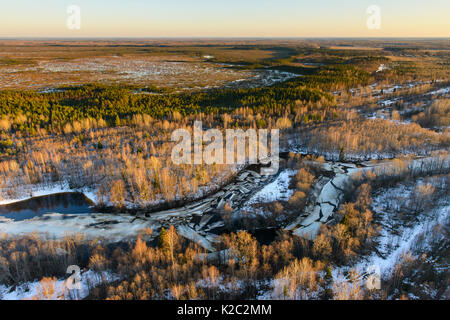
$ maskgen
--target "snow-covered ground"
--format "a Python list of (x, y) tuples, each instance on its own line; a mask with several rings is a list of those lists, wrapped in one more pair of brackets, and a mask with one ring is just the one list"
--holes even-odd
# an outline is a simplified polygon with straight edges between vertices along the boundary
[(150, 57), (139, 59), (131, 59), (127, 57), (110, 56), (106, 57), (81, 58), (68, 61), (40, 61), (35, 65), (15, 68), (5, 67), (1, 69), (3, 75), (0, 79), (0, 85), (5, 88), (24, 87), (38, 88), (45, 86), (48, 93), (49, 86), (71, 85), (89, 82), (106, 82), (149, 83), (149, 82), (167, 87), (188, 88), (195, 86), (203, 87), (205, 83), (213, 85), (222, 85), (236, 79), (253, 77), (253, 73), (243, 70), (224, 68), (217, 64), (204, 61), (169, 61), (165, 59)]
[(71, 189), (66, 181), (61, 183), (57, 183), (50, 185), (49, 184), (43, 185), (39, 185), (41, 184), (31, 186), (22, 192), (21, 196), (14, 198), (4, 199), (0, 199), (0, 205), (4, 205), (18, 202), (30, 199), (34, 197), (38, 197), (60, 193), (69, 192), (81, 192), (95, 204), (99, 204), (95, 190), (89, 188), (79, 189)]
[[(419, 86), (432, 84), (433, 82), (428, 80), (429, 81), (410, 81), (405, 83), (392, 85), (393, 84), (380, 84), (376, 82), (371, 84), (366, 87), (362, 87), (350, 88), (348, 91), (354, 95), (361, 95), (367, 97), (369, 92), (373, 97), (382, 95), (383, 96), (395, 93), (402, 89), (412, 89)], [(385, 65), (381, 64), (377, 72), (388, 69)], [(344, 91), (333, 91), (333, 95), (337, 96), (342, 94)], [(443, 82), (442, 78), (435, 81), (436, 82)]]
[(297, 170), (287, 169), (282, 171), (274, 181), (268, 184), (255, 194), (246, 202), (246, 206), (258, 203), (266, 203), (279, 200), (286, 201), (292, 196), (294, 190), (288, 188), (292, 177), (296, 174)]
[[(362, 262), (356, 266), (357, 270), (365, 271), (367, 267), (372, 265), (380, 267), (381, 273), (382, 275), (387, 276), (391, 274), (396, 264), (403, 254), (411, 250), (413, 244), (419, 239), (419, 235), (423, 234), (432, 225), (442, 223), (450, 217), (450, 205), (446, 205), (435, 209), (431, 213), (432, 217), (418, 222), (412, 227), (397, 228), (394, 230), (387, 228), (383, 228), (379, 239), (378, 251), (382, 254), (373, 253), (367, 260)], [(388, 214), (381, 212), (383, 223), (386, 227), (389, 222), (389, 218)]]
[[(425, 184), (425, 179), (419, 179), (416, 184), (410, 184), (400, 183), (393, 187), (380, 190), (373, 200), (372, 208), (374, 213), (374, 218), (381, 228), (380, 233), (376, 240), (377, 242), (376, 249), (370, 255), (361, 257), (353, 265), (337, 267), (333, 271), (333, 279), (339, 279), (348, 280), (346, 275), (351, 269), (355, 270), (360, 277), (363, 286), (365, 277), (370, 273), (376, 270), (380, 272), (381, 279), (388, 279), (392, 274), (397, 263), (402, 259), (403, 255), (408, 253), (421, 255), (429, 246), (432, 231), (436, 225), (440, 224), (444, 225), (450, 223), (450, 199), (443, 197), (434, 201), (432, 208), (420, 213), (416, 217), (403, 218), (398, 216), (403, 210), (398, 211), (400, 203), (408, 207), (416, 186)], [(416, 247), (420, 247), (420, 252), (416, 252)]]
[(274, 181), (270, 182), (261, 189), (255, 193), (244, 203), (234, 212), (234, 218), (239, 219), (242, 213), (255, 217), (259, 215), (265, 217), (268, 212), (258, 205), (269, 203), (276, 201), (288, 201), (294, 192), (294, 189), (289, 189), (289, 185), (292, 177), (297, 173), (297, 170), (290, 169), (286, 169), (281, 171)]
[(445, 95), (449, 94), (450, 90), (450, 87), (446, 87), (444, 88), (443, 88), (433, 91), (427, 93), (427, 95)]
[(376, 71), (377, 73), (382, 71), (386, 69), (388, 69), (386, 65), (384, 64), (380, 64), (377, 70)]
[(277, 70), (265, 69), (258, 69), (251, 71), (252, 77), (248, 78), (243, 78), (232, 81), (224, 85), (224, 87), (231, 88), (246, 88), (263, 87), (270, 86), (276, 83), (283, 82), (290, 79), (301, 76), (301, 75), (289, 72)]
[[(407, 188), (402, 184), (384, 191), (374, 198), (373, 208), (374, 214), (381, 225), (381, 233), (378, 238), (377, 252), (372, 253), (369, 257), (363, 258), (354, 268), (364, 273), (369, 266), (375, 266), (379, 267), (383, 277), (389, 276), (392, 272), (396, 264), (404, 253), (411, 251), (414, 244), (419, 238), (418, 237), (437, 224), (443, 224), (450, 219), (450, 199), (444, 198), (440, 199), (434, 208), (414, 219), (413, 223), (406, 224), (392, 216), (392, 211), (389, 207), (392, 205), (386, 197), (387, 193), (391, 197), (401, 197), (410, 199), (414, 190)], [(426, 237), (423, 241), (427, 241)]]
[[(108, 283), (114, 281), (119, 280), (118, 276), (106, 271), (100, 272), (96, 272), (89, 270), (81, 274), (81, 279), (78, 285), (74, 286), (68, 285), (67, 279), (58, 279), (53, 283), (54, 291), (51, 297), (46, 297), (50, 300), (62, 300), (83, 299), (89, 295), (90, 288), (97, 286), (104, 281)], [(23, 300), (40, 299), (44, 298), (40, 294), (41, 289), (42, 289), (40, 281), (34, 281), (21, 284), (14, 287), (8, 287), (4, 285), (0, 285), (0, 300)]]
[[(422, 106), (417, 107), (417, 101), (410, 107), (408, 108), (409, 103), (402, 101), (402, 97), (392, 97), (388, 99), (382, 99), (377, 102), (379, 106), (383, 107), (383, 109), (379, 109), (372, 113), (368, 113), (367, 116), (370, 119), (386, 119), (390, 121), (392, 108), (394, 104), (401, 102), (401, 110), (398, 110), (399, 114), (409, 113), (410, 112), (415, 111), (416, 113), (424, 111), (423, 105), (427, 105), (426, 101), (428, 101), (430, 94), (433, 98), (443, 97), (447, 97), (450, 91), (450, 87), (445, 87), (440, 89), (427, 92), (421, 96), (426, 99), (422, 102)], [(411, 121), (405, 121), (401, 123), (411, 123)], [(359, 109), (358, 112), (366, 111), (363, 109)]]

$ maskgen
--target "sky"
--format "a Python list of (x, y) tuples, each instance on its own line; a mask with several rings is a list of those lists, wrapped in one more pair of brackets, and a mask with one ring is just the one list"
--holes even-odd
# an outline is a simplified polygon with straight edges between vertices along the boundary
[[(450, 0), (307, 0), (221, 0), (70, 0), (0, 0), (0, 37), (70, 37), (76, 38), (85, 37), (450, 37)], [(76, 14), (67, 12), (67, 8), (75, 4), (80, 10), (79, 29), (75, 28)], [(372, 5), (379, 7), (379, 16), (373, 11), (367, 14), (367, 9)], [(69, 19), (71, 27), (66, 26)], [(377, 26), (373, 21), (380, 22)]]

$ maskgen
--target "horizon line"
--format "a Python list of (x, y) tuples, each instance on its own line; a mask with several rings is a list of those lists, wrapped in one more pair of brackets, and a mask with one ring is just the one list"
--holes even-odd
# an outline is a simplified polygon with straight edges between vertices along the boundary
[(381, 37), (363, 36), (270, 36), (266, 37), (262, 36), (186, 36), (123, 36), (115, 37), (117, 36), (100, 36), (72, 37), (50, 36), (0, 36), (0, 40), (104, 40), (126, 40), (128, 39), (133, 40), (137, 39), (146, 40), (177, 39), (184, 40), (193, 39), (216, 40), (232, 40), (236, 39), (259, 40), (272, 40), (270, 39), (279, 40), (326, 39), (341, 39), (345, 40), (349, 39), (364, 40), (371, 40), (400, 39), (405, 39), (412, 40), (410, 39), (425, 40), (433, 39), (440, 40), (450, 40), (450, 36), (385, 36)]

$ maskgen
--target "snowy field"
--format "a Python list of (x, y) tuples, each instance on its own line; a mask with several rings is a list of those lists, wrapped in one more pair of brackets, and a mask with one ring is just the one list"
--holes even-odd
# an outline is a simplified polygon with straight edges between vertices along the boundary
[(37, 281), (24, 283), (14, 287), (9, 287), (0, 284), (0, 300), (31, 300), (35, 299), (56, 300), (76, 300), (86, 298), (89, 294), (90, 288), (97, 286), (104, 281), (107, 283), (121, 279), (118, 276), (105, 271), (101, 272), (96, 272), (89, 270), (80, 274), (81, 278), (77, 285), (70, 285), (67, 279), (56, 279), (52, 284), (54, 291), (50, 296), (43, 297), (41, 282)]
[[(356, 269), (363, 271), (370, 265), (374, 265), (379, 266), (383, 276), (387, 276), (391, 274), (395, 265), (401, 257), (404, 252), (413, 251), (413, 246), (420, 236), (432, 229), (435, 225), (447, 223), (450, 218), (450, 199), (444, 197), (440, 199), (435, 203), (433, 208), (422, 213), (409, 223), (399, 220), (393, 213), (392, 207), (395, 200), (400, 198), (407, 199), (413, 199), (414, 188), (403, 184), (399, 184), (393, 188), (383, 190), (374, 198), (373, 207), (374, 213), (381, 226), (381, 233), (378, 239), (378, 253), (374, 253), (363, 261), (356, 265)], [(421, 185), (425, 184), (424, 180), (419, 180), (417, 184)], [(424, 249), (427, 243), (422, 243), (421, 245)], [(427, 237), (422, 241), (426, 242)]]
[(296, 174), (297, 170), (288, 169), (283, 171), (282, 171), (274, 181), (268, 184), (255, 194), (246, 202), (246, 206), (259, 203), (266, 203), (279, 200), (286, 201), (292, 196), (294, 189), (288, 189), (291, 178)]
[(166, 88), (176, 88), (186, 90), (222, 87), (239, 88), (268, 86), (278, 82), (286, 80), (299, 75), (278, 70), (262, 69), (248, 71), (235, 69), (223, 64), (197, 60), (187, 61), (172, 61), (159, 57), (134, 59), (127, 57), (113, 56), (109, 57), (83, 58), (66, 61), (40, 61), (37, 65), (29, 66), (0, 67), (0, 86), (4, 88), (46, 88), (39, 92), (54, 92), (51, 87), (66, 85), (74, 85), (93, 82), (141, 84), (158, 86)]
[[(419, 257), (431, 250), (431, 244), (435, 227), (439, 225), (448, 225), (450, 221), (450, 199), (446, 197), (441, 197), (433, 202), (432, 207), (417, 213), (415, 217), (404, 216), (405, 209), (401, 207), (411, 208), (411, 201), (418, 186), (423, 186), (429, 182), (425, 179), (420, 179), (413, 182), (399, 183), (393, 187), (379, 190), (373, 200), (372, 208), (376, 222), (380, 227), (380, 233), (376, 239), (376, 248), (370, 255), (359, 257), (357, 262), (352, 265), (340, 267), (333, 269), (333, 279), (347, 279), (347, 275), (352, 268), (360, 275), (363, 285), (363, 280), (371, 271), (379, 270), (382, 279), (386, 280), (391, 277), (397, 264), (402, 260), (404, 256), (410, 254), (414, 257)], [(445, 179), (438, 179), (432, 183), (443, 188), (449, 188), (445, 184)]]
[(8, 199), (0, 199), (0, 205), (4, 205), (18, 202), (30, 199), (34, 197), (38, 197), (60, 193), (71, 192), (81, 192), (94, 203), (97, 204), (97, 197), (95, 193), (92, 189), (87, 188), (78, 190), (71, 189), (67, 183), (56, 183), (52, 185), (37, 185), (31, 186), (24, 191), (20, 197)]

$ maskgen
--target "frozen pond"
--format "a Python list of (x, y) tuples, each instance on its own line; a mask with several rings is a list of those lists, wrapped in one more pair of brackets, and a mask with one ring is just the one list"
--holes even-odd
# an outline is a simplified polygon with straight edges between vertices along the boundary
[(36, 197), (30, 198), (30, 199), (8, 204), (0, 205), (0, 216), (16, 221), (20, 221), (37, 217), (39, 217), (47, 213), (74, 214), (87, 214), (92, 213), (92, 206), (95, 204), (82, 193), (72, 192), (66, 192), (64, 193), (60, 193)]

